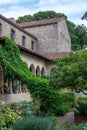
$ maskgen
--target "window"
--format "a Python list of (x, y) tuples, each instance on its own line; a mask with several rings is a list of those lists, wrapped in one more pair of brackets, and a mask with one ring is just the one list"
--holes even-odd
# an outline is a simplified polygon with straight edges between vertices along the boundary
[(13, 39), (14, 41), (15, 37), (15, 31), (11, 29), (11, 39)]
[(26, 40), (26, 39), (23, 35), (22, 37), (22, 45), (25, 46)]
[(0, 22), (0, 36), (2, 32), (2, 24)]
[(34, 50), (34, 41), (31, 41), (31, 50)]

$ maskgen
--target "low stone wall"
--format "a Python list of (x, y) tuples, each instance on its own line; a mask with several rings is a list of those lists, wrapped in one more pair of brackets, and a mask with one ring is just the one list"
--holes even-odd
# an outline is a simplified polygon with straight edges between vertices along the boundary
[(21, 93), (13, 94), (6, 94), (2, 95), (1, 93), (0, 98), (0, 100), (6, 103), (4, 104), (7, 105), (11, 103), (15, 102), (28, 101), (26, 102), (32, 101), (32, 100), (31, 96), (29, 92), (25, 93)]

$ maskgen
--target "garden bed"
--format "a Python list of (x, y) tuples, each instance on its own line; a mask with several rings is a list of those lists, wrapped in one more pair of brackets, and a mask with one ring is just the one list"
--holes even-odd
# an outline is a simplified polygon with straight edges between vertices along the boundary
[(81, 115), (75, 114), (74, 119), (75, 123), (82, 123), (87, 122), (87, 116), (83, 115)]

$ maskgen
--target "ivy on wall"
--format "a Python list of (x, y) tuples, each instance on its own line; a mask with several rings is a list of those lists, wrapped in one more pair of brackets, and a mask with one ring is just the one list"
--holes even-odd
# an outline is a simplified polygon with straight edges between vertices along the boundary
[(22, 60), (20, 56), (20, 52), (18, 47), (15, 42), (8, 38), (8, 37), (5, 36), (1, 38), (3, 38), (4, 42), (0, 41), (0, 63), (2, 66), (4, 74), (5, 79), (12, 80), (16, 80), (14, 79), (20, 80), (27, 85), (27, 87), (29, 90), (31, 94), (35, 99), (39, 99), (41, 101), (40, 108), (41, 111), (47, 113), (47, 112), (55, 114), (61, 114), (61, 115), (65, 113), (70, 106), (66, 107), (63, 105), (65, 105), (62, 100), (61, 102), (61, 97), (58, 91), (53, 90), (53, 88), (49, 86), (49, 80), (45, 79), (46, 78), (41, 78), (36, 76), (29, 71), (27, 64), (23, 61)]

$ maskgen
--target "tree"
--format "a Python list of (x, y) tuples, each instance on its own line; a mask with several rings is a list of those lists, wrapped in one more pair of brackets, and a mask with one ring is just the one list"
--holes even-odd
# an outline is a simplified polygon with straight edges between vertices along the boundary
[(86, 94), (85, 91), (86, 89), (87, 91), (87, 59), (86, 61), (87, 57), (87, 50), (82, 50), (84, 51), (77, 52), (73, 52), (68, 56), (64, 58), (59, 60), (56, 62), (57, 66), (57, 67), (54, 72), (50, 79), (50, 83), (53, 87), (53, 88), (57, 89), (66, 88), (66, 87), (72, 90), (75, 90), (77, 92), (84, 92), (82, 93)]
[(32, 15), (27, 15), (19, 17), (16, 21), (18, 23), (28, 22), (41, 20), (48, 19), (61, 17), (65, 17), (67, 20), (67, 16), (66, 18), (65, 14), (61, 13), (57, 13), (54, 11), (40, 11)]
[(40, 20), (48, 19), (61, 17), (65, 17), (67, 20), (67, 18), (64, 14), (60, 13), (56, 13), (55, 11), (40, 11), (38, 12), (33, 15), (33, 19), (37, 21)]
[(81, 19), (83, 20), (87, 20), (87, 12), (85, 12)]
[(31, 15), (27, 15), (19, 17), (16, 21), (18, 23), (30, 22), (34, 20), (33, 19)]

